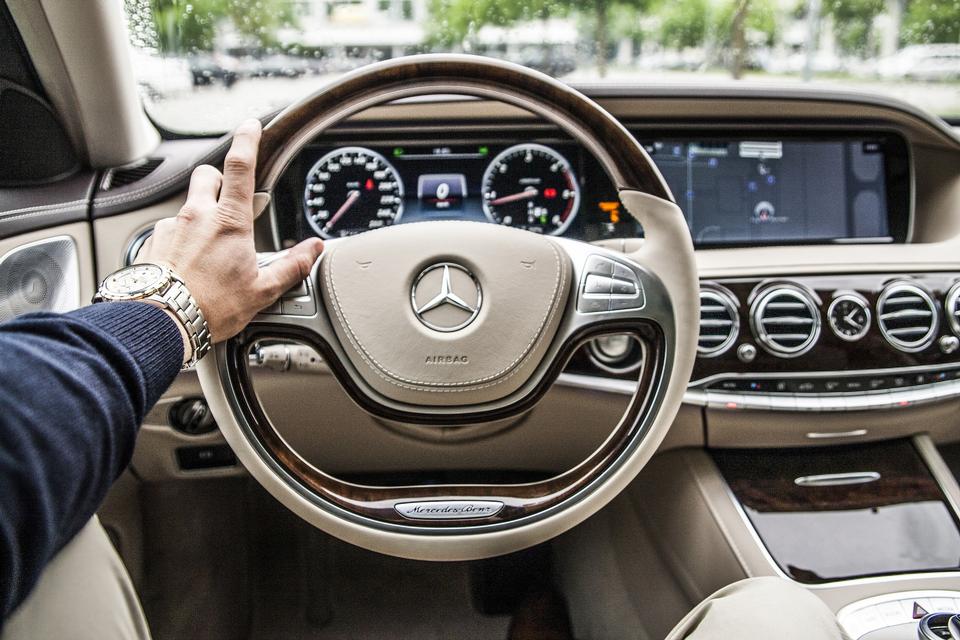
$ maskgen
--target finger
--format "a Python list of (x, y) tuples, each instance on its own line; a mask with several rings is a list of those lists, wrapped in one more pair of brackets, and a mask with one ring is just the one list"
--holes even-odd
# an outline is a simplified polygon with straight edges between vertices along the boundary
[(252, 226), (252, 204), (255, 185), (255, 172), (257, 153), (261, 131), (261, 126), (258, 120), (250, 119), (241, 124), (234, 134), (232, 145), (225, 158), (222, 184), (219, 202), (227, 223), (231, 223), (244, 228)]
[(194, 209), (203, 210), (210, 209), (217, 204), (222, 182), (222, 175), (217, 169), (209, 165), (201, 165), (196, 167), (192, 173), (188, 189), (185, 206), (189, 206)]
[(258, 280), (259, 288), (263, 293), (265, 306), (273, 302), (282, 294), (308, 277), (314, 264), (323, 251), (323, 242), (316, 237), (303, 241), (292, 248), (286, 251), (284, 255), (260, 269)]

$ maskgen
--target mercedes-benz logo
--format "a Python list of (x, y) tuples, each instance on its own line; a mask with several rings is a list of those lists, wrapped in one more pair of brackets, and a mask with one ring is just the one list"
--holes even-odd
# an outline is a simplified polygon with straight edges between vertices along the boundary
[(482, 293), (479, 283), (470, 271), (455, 263), (445, 262), (432, 265), (421, 272), (413, 284), (411, 295), (412, 308), (417, 318), (426, 326), (439, 332), (453, 332), (464, 328), (474, 321), (479, 313), (482, 302)]

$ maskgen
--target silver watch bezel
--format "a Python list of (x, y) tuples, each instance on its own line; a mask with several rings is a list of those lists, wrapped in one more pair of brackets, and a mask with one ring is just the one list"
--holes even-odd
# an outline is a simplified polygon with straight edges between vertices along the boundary
[[(145, 300), (157, 295), (161, 295), (168, 288), (175, 278), (172, 272), (166, 267), (152, 263), (139, 263), (124, 267), (106, 276), (100, 284), (94, 301), (136, 301)], [(146, 267), (152, 267), (158, 269), (160, 273), (154, 282), (138, 290), (122, 293), (111, 290), (107, 285), (110, 280), (123, 272)]]

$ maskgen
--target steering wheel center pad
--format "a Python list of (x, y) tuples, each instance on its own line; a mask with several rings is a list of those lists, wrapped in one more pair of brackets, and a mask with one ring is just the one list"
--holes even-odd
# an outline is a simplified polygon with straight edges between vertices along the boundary
[(382, 395), (404, 403), (426, 405), (464, 405), (493, 401), (515, 392), (538, 366), (556, 333), (570, 291), (571, 265), (566, 253), (550, 238), (489, 224), (465, 221), (400, 225), (366, 233), (330, 247), (320, 263), (321, 291), (338, 337), (352, 363), (365, 381)]

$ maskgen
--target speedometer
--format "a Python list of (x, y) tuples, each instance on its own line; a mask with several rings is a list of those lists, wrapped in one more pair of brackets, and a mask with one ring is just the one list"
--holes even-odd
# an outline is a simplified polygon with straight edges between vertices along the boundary
[(491, 222), (541, 233), (555, 235), (563, 233), (570, 225), (578, 210), (580, 198), (579, 186), (568, 161), (556, 151), (544, 145), (530, 143), (513, 146), (498, 154), (488, 165), (482, 180), (483, 211)]
[(304, 211), (308, 223), (317, 234), (325, 238), (346, 236), (396, 223), (400, 220), (403, 210), (403, 184), (395, 168), (381, 155), (372, 150), (360, 147), (343, 147), (326, 154), (313, 165), (307, 174), (304, 195)]

